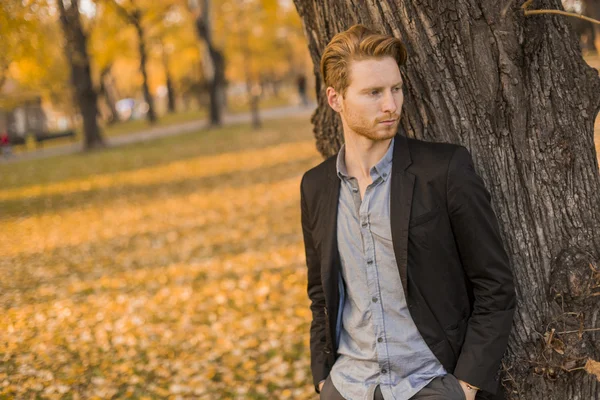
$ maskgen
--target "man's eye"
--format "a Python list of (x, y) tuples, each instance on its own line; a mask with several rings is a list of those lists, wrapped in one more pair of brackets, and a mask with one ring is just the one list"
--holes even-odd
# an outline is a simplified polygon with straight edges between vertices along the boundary
[(378, 90), (374, 90), (370, 92), (371, 95), (375, 95), (379, 94), (379, 91)]
[(401, 87), (394, 87), (393, 90), (394, 92), (398, 92), (401, 91)]

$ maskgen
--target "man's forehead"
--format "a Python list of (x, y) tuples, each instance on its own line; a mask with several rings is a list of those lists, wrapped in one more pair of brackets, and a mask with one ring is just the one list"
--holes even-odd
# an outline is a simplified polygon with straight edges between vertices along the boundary
[(398, 66), (392, 57), (384, 58), (373, 58), (362, 60), (352, 60), (349, 66), (349, 71), (350, 85), (357, 87), (376, 87), (392, 85), (402, 82), (402, 78)]

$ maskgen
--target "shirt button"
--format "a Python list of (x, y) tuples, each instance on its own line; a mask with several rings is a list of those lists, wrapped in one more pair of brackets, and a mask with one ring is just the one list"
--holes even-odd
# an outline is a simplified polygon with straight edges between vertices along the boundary
[(372, 300), (375, 304), (378, 300), (378, 298), (376, 297), (372, 297)]
[(358, 188), (354, 187), (353, 186), (352, 190), (354, 193), (358, 192)]
[(378, 340), (379, 343), (383, 342), (383, 338), (381, 337), (379, 337)]
[(368, 225), (366, 221), (364, 222), (362, 222), (362, 227), (367, 227), (367, 225)]
[(387, 372), (387, 370), (386, 369), (382, 369), (381, 372), (382, 374), (386, 374)]
[(387, 176), (387, 173), (383, 173), (382, 176), (385, 177)]
[(370, 265), (373, 264), (373, 260), (368, 260), (367, 263), (368, 264)]

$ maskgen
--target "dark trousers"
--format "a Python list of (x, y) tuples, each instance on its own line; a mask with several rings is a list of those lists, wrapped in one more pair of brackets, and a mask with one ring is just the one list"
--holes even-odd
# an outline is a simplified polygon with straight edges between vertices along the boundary
[[(456, 377), (451, 374), (438, 377), (434, 379), (410, 399), (418, 400), (465, 400), (465, 394)], [(320, 397), (321, 400), (346, 400), (338, 391), (333, 384), (329, 375), (324, 384)], [(378, 385), (374, 395), (374, 400), (385, 400)]]

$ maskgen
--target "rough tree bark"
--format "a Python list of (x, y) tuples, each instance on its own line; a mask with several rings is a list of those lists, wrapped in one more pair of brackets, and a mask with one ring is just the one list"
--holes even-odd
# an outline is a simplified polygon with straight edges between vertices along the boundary
[(61, 25), (65, 39), (65, 53), (71, 69), (71, 80), (74, 90), (74, 102), (78, 107), (83, 119), (84, 135), (84, 150), (90, 150), (96, 148), (104, 147), (104, 142), (99, 128), (97, 122), (98, 111), (97, 98), (97, 94), (92, 82), (89, 56), (87, 50), (87, 38), (82, 28), (77, 0), (71, 0), (68, 8), (63, 4), (63, 0), (57, 0), (57, 4), (59, 12)]
[[(503, 383), (510, 399), (600, 399), (600, 383), (592, 373), (592, 360), (600, 361), (600, 177), (594, 144), (593, 126), (600, 104), (600, 81), (597, 70), (590, 68), (581, 57), (578, 40), (562, 16), (539, 15), (524, 17), (520, 7), (524, 1), (470, 0), (445, 1), (425, 0), (417, 2), (397, 0), (293, 0), (303, 21), (314, 65), (319, 106), (312, 119), (318, 149), (325, 156), (335, 155), (342, 141), (341, 123), (327, 104), (318, 67), (323, 48), (334, 35), (356, 23), (362, 23), (401, 38), (408, 49), (408, 62), (401, 70), (405, 81), (405, 97), (400, 132), (423, 140), (461, 143), (471, 150), (477, 168), (492, 194), (494, 207), (502, 228), (503, 239), (512, 261), (518, 298), (518, 308), (506, 358)], [(563, 9), (559, 0), (535, 0), (528, 9)]]

